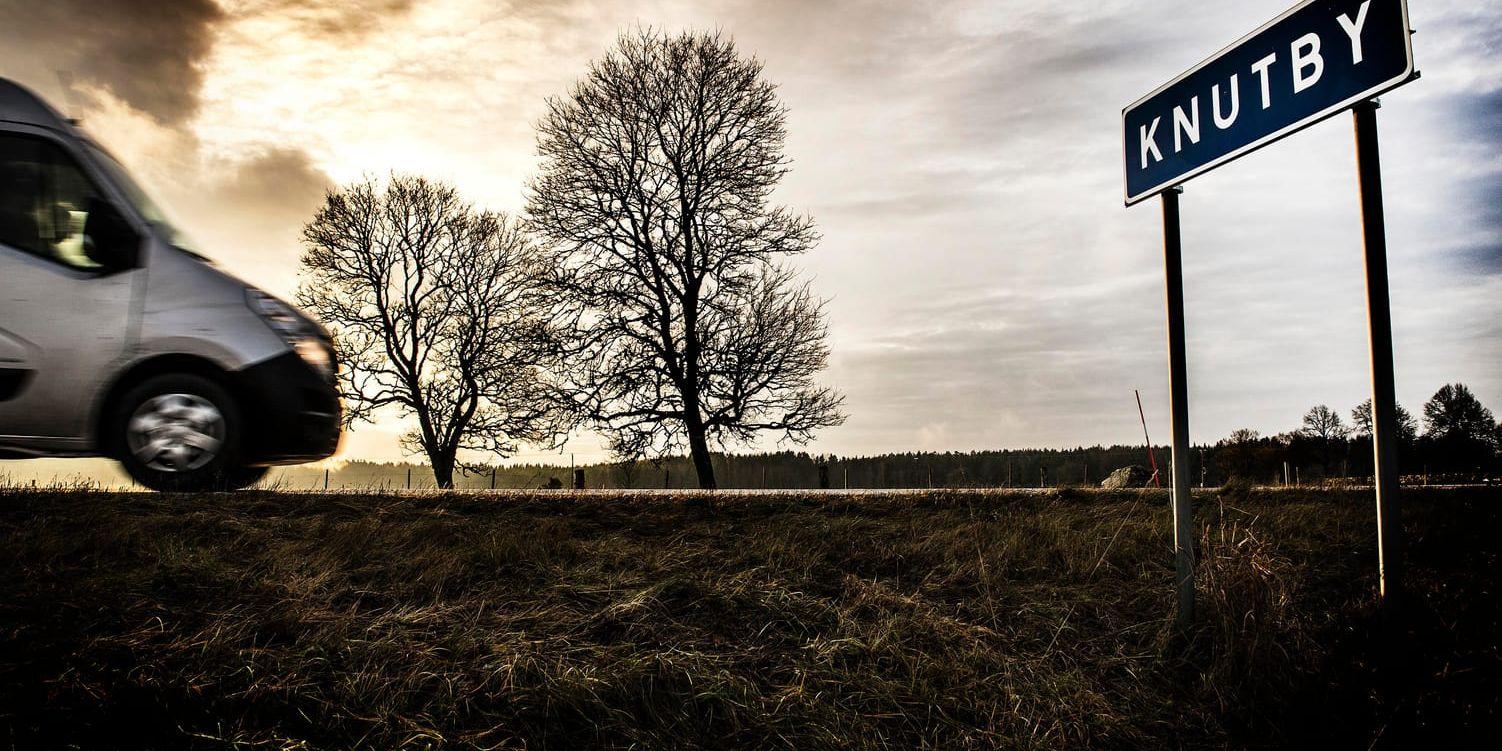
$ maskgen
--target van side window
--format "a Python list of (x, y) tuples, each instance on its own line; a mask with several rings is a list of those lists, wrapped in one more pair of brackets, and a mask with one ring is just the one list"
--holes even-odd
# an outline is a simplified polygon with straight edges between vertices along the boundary
[(43, 139), (0, 133), (0, 243), (81, 270), (98, 270), (104, 265), (91, 257), (93, 249), (83, 232), (90, 210), (102, 200), (87, 176), (72, 158), (57, 145)]

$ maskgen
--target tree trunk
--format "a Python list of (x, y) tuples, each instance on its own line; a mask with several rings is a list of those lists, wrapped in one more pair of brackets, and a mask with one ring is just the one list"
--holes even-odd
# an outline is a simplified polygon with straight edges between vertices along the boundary
[(456, 457), (439, 452), (430, 452), (429, 457), (436, 484), (439, 489), (450, 490), (454, 488), (453, 477)]
[(690, 417), (686, 421), (686, 428), (689, 438), (691, 454), (698, 478), (699, 488), (707, 490), (717, 490), (717, 485), (703, 421), (695, 413)]
[(696, 306), (691, 297), (685, 305), (685, 315), (688, 319), (688, 340), (686, 344), (686, 383), (680, 384), (681, 393), (683, 398), (685, 429), (689, 439), (691, 456), (698, 478), (699, 488), (703, 490), (718, 490), (706, 435), (706, 429), (700, 408), (698, 388), (698, 342), (693, 333), (696, 322)]

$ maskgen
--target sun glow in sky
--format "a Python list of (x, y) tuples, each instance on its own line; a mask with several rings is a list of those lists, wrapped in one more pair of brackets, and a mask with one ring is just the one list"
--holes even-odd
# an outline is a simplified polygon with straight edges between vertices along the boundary
[[(252, 283), (287, 296), (297, 284), (298, 233), (327, 188), (371, 174), (414, 172), (454, 182), (476, 204), (516, 212), (536, 162), (533, 129), (548, 96), (560, 96), (628, 28), (719, 29), (762, 60), (790, 110), (788, 151), (795, 164), (777, 200), (815, 217), (825, 240), (797, 262), (830, 301), (832, 362), (824, 380), (846, 393), (849, 422), (821, 434), (813, 450), (840, 454), (1089, 444), (1140, 441), (1133, 390), (1141, 388), (1155, 436), (1168, 435), (1160, 227), (1156, 206), (1121, 207), (1120, 108), (1285, 9), (1284, 0), (1250, 2), (754, 0), (476, 0), (324, 2), (182, 0), (27, 4), (4, 0), (0, 5), (0, 73), (34, 88), (78, 117), (160, 194), (205, 253)], [(1367, 396), (1367, 353), (1352, 131), (1344, 115), (1190, 184), (1183, 198), (1192, 432), (1195, 440), (1213, 440), (1243, 426), (1271, 433), (1292, 429), (1308, 406), (1324, 402), (1344, 412)], [(1413, 409), (1445, 382), (1465, 381), (1493, 408), (1502, 407), (1502, 9), (1493, 3), (1427, 0), (1411, 8), (1420, 81), (1390, 94), (1379, 115), (1387, 193), (1399, 400)], [(352, 432), (342, 454), (348, 458), (399, 459), (397, 420)], [(596, 441), (583, 435), (568, 447), (583, 461), (604, 458)]]

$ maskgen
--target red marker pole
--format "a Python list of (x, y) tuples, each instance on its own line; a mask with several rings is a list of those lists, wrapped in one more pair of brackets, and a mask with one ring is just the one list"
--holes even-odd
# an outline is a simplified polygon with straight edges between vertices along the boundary
[(1152, 445), (1145, 420), (1145, 414), (1140, 396), (1140, 391), (1134, 389), (1139, 410), (1139, 415), (1144, 431), (1144, 437), (1146, 446), (1149, 453), (1150, 463), (1152, 470), (1152, 477), (1155, 487), (1161, 488), (1161, 481), (1159, 469), (1156, 463), (1155, 451)]

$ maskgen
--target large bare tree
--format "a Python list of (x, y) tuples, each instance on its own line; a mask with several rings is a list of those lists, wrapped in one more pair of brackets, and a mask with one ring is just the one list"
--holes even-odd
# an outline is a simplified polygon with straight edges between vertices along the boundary
[(556, 347), (551, 298), (544, 285), (537, 246), (506, 215), (478, 210), (463, 200), (452, 186), (413, 176), (393, 175), (384, 187), (368, 179), (333, 192), (304, 230), (303, 281), (298, 293), (299, 302), (332, 328), (341, 356), (340, 380), (349, 422), (369, 420), (386, 408), (413, 419), (417, 426), (402, 439), (405, 449), (427, 455), (439, 487), (452, 488), (455, 467), (463, 468), (466, 454), (511, 455), (519, 442), (546, 443), (564, 428), (564, 410), (544, 374)]
[(810, 250), (819, 239), (812, 220), (770, 203), (771, 193), (789, 168), (783, 151), (786, 114), (758, 61), (741, 57), (730, 40), (716, 34), (640, 32), (624, 36), (565, 97), (552, 99), (537, 130), (542, 169), (529, 188), (528, 213), (532, 228), (556, 253), (554, 285), (573, 309), (578, 349), (570, 373), (575, 403), (625, 458), (689, 448), (702, 488), (716, 488), (710, 446), (746, 442), (763, 430), (796, 443), (807, 442), (818, 429), (842, 423), (841, 396), (814, 381), (828, 360), (823, 302), (779, 260)]

